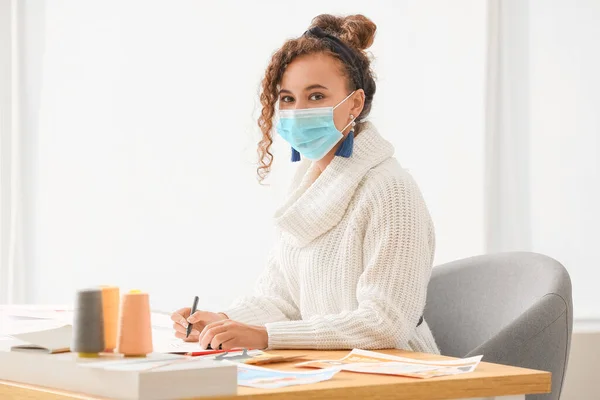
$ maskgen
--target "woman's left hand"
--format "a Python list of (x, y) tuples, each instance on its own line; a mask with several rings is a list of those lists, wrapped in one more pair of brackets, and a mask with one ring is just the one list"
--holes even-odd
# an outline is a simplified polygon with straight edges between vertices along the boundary
[(214, 349), (218, 349), (220, 345), (223, 350), (229, 350), (234, 348), (263, 349), (268, 347), (268, 334), (265, 326), (257, 326), (244, 324), (240, 322), (229, 320), (225, 320), (212, 323), (205, 326), (199, 337), (200, 347), (205, 350), (209, 344)]

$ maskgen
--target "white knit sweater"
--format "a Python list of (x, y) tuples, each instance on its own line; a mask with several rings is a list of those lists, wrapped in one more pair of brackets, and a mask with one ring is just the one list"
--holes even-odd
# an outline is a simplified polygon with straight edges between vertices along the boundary
[(427, 287), (430, 277), (435, 245), (433, 224), (419, 188), (407, 171), (393, 157), (394, 147), (380, 136), (372, 124), (366, 123), (355, 140), (353, 155), (349, 158), (336, 157), (319, 176), (315, 163), (297, 173), (292, 194), (274, 216), (279, 238), (269, 258), (267, 265), (256, 286), (255, 295), (239, 299), (231, 309), (224, 311), (231, 319), (250, 324), (265, 325), (269, 339), (269, 348), (342, 349), (360, 348), (365, 349), (397, 348), (430, 353), (440, 353), (426, 321), (417, 327), (425, 305)]

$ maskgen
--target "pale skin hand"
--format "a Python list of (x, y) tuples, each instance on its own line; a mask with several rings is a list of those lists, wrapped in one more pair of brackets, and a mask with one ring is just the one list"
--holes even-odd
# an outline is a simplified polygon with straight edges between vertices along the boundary
[(200, 334), (200, 347), (206, 349), (210, 343), (212, 349), (217, 349), (220, 345), (223, 350), (229, 350), (235, 348), (260, 349), (264, 349), (268, 347), (268, 334), (265, 326), (257, 326), (244, 324), (236, 321), (228, 320), (222, 320), (206, 325)]
[[(190, 317), (191, 308), (187, 307), (178, 310), (171, 315), (171, 319), (174, 321), (173, 326), (176, 337), (189, 342), (195, 342), (199, 341), (199, 335), (206, 325), (215, 322), (227, 319), (227, 316), (221, 313), (216, 313), (205, 311), (197, 311), (192, 315)], [(189, 337), (186, 338), (187, 326), (191, 323), (193, 326)]]

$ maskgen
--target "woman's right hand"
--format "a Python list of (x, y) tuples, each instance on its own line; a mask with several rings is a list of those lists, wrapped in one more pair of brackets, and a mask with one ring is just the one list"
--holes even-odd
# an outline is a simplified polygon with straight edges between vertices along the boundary
[[(187, 307), (176, 311), (171, 315), (171, 319), (174, 321), (173, 327), (175, 331), (175, 336), (189, 342), (198, 342), (200, 333), (206, 325), (223, 320), (228, 319), (224, 314), (205, 311), (197, 311), (192, 315), (190, 317), (191, 308)], [(187, 328), (189, 324), (192, 324), (192, 329), (190, 335), (186, 339)]]

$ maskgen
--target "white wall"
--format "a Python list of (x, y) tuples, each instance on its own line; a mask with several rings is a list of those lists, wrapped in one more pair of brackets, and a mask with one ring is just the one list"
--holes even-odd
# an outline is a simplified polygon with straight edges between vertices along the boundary
[(531, 0), (531, 59), (530, 63), (531, 95), (531, 201), (533, 249), (554, 257), (563, 263), (569, 271), (573, 284), (573, 297), (576, 319), (600, 319), (600, 295), (598, 289), (600, 278), (600, 254), (598, 250), (600, 218), (600, 73), (600, 2), (596, 0)]
[[(31, 46), (45, 48), (42, 68), (28, 67), (28, 96), (39, 96), (38, 118), (28, 128), (32, 171), (26, 184), (32, 202), (29, 208), (26, 245), (31, 285), (26, 299), (31, 302), (69, 303), (76, 288), (102, 283), (150, 291), (154, 308), (169, 309), (187, 305), (196, 293), (205, 309), (223, 308), (236, 296), (249, 290), (263, 263), (272, 240), (271, 217), (291, 170), (287, 147), (278, 139), (273, 187), (261, 187), (255, 182), (254, 145), (257, 140), (255, 124), (258, 84), (271, 53), (288, 37), (300, 35), (318, 13), (363, 13), (378, 23), (378, 36), (372, 49), (379, 86), (371, 117), (385, 136), (395, 144), (398, 160), (414, 174), (423, 191), (436, 225), (438, 249), (436, 264), (483, 252), (483, 115), (485, 51), (485, 1), (400, 1), (383, 3), (306, 1), (299, 3), (216, 1), (137, 2), (129, 1), (71, 2), (29, 2)], [(33, 15), (45, 14), (44, 24), (31, 25)], [(35, 36), (35, 26), (44, 30)]]
[(575, 330), (572, 339), (568, 367), (561, 396), (561, 400), (598, 400), (598, 389), (597, 385), (599, 376), (597, 365), (597, 361), (600, 356), (600, 335), (599, 326), (596, 324), (588, 330)]

